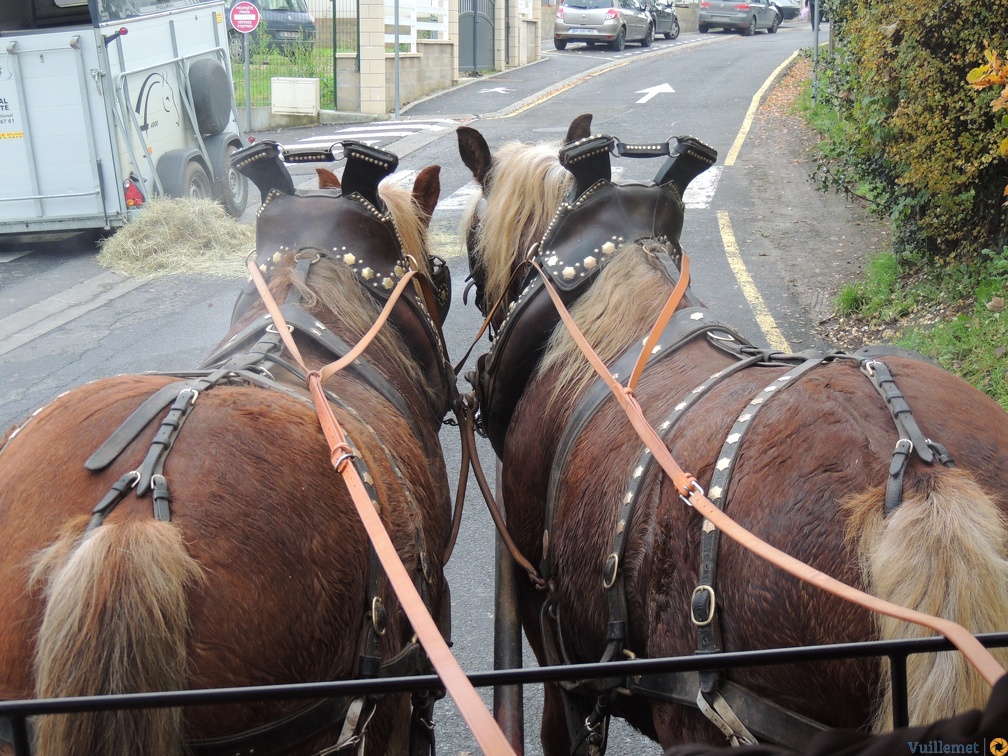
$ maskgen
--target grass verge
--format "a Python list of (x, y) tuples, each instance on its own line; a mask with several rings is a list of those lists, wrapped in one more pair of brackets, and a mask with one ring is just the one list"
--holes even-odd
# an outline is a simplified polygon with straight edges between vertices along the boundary
[[(870, 260), (863, 279), (842, 289), (835, 304), (836, 312), (859, 333), (896, 334), (886, 340), (900, 346), (916, 350), (985, 392), (1008, 410), (1008, 312), (1005, 308), (1008, 297), (1008, 250), (1007, 246), (1000, 250), (984, 250), (979, 260), (966, 265), (952, 260), (924, 267), (905, 263), (891, 251), (882, 252)], [(793, 106), (809, 126), (821, 135), (819, 151), (829, 155), (829, 145), (846, 139), (850, 128), (830, 106), (814, 103), (809, 80)], [(863, 194), (864, 187), (848, 187), (852, 193)]]

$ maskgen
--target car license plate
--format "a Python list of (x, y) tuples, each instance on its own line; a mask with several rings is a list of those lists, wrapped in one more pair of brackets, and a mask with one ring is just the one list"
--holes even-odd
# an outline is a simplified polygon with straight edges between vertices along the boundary
[(710, 17), (714, 20), (721, 21), (725, 21), (729, 20), (729, 17), (725, 15), (713, 15)]
[(299, 33), (295, 31), (280, 31), (276, 33), (279, 38), (288, 39), (295, 39), (299, 37)]
[(596, 29), (575, 28), (568, 32), (572, 34), (585, 35), (593, 35), (598, 33)]

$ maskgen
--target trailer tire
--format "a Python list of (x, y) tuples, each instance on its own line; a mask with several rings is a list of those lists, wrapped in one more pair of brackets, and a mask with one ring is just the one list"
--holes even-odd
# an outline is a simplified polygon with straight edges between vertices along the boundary
[(194, 160), (190, 160), (187, 164), (183, 177), (182, 189), (186, 197), (202, 199), (203, 198), (212, 198), (212, 188), (211, 183), (206, 171), (198, 161)]
[(231, 119), (231, 86), (227, 72), (221, 63), (211, 58), (201, 58), (191, 64), (189, 70), (189, 81), (198, 125), (203, 135), (216, 135), (222, 133), (227, 127)]
[(223, 175), (223, 182), (224, 190), (220, 200), (228, 214), (237, 219), (242, 217), (247, 205), (249, 192), (249, 183), (246, 177), (233, 167), (232, 162), (233, 155), (240, 149), (233, 144), (228, 146)]

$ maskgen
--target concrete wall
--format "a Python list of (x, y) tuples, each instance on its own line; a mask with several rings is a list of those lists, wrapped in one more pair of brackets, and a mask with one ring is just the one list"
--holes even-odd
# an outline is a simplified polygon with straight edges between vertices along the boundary
[(556, 3), (548, 4), (544, 2), (541, 6), (541, 40), (545, 41), (552, 38), (556, 14)]
[[(418, 40), (418, 53), (399, 53), (399, 79), (400, 107), (433, 92), (451, 87), (457, 79), (457, 62), (456, 45), (450, 41), (430, 40)], [(360, 75), (356, 70), (356, 57), (353, 53), (337, 55), (337, 74), (336, 110), (340, 112), (361, 112), (360, 86)], [(384, 113), (395, 112), (395, 54), (384, 53)]]
[(677, 16), (679, 20), (681, 32), (698, 32), (698, 2), (691, 1), (686, 7), (677, 5), (676, 10)]

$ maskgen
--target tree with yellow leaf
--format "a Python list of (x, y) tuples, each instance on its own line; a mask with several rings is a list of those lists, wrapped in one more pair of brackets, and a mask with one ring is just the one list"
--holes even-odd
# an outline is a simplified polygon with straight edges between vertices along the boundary
[[(982, 90), (992, 86), (1004, 86), (1000, 94), (992, 103), (992, 109), (996, 112), (1003, 109), (1008, 109), (1008, 63), (1001, 60), (996, 50), (988, 48), (984, 51), (987, 63), (971, 70), (967, 75), (967, 82), (977, 90)], [(999, 153), (1003, 156), (1008, 156), (1008, 135), (999, 144)], [(1008, 112), (1001, 118), (1001, 126), (1008, 129)], [(1003, 193), (1008, 197), (1008, 185)]]

